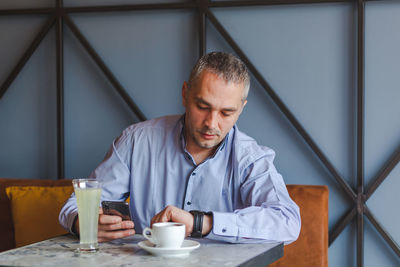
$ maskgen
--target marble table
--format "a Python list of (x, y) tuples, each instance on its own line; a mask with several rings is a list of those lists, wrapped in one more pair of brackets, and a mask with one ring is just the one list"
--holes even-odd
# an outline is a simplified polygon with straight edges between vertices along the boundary
[(203, 239), (192, 239), (200, 242), (201, 246), (197, 249), (191, 252), (190, 255), (182, 258), (167, 258), (154, 256), (139, 247), (138, 243), (144, 240), (143, 236), (139, 235), (104, 243), (100, 243), (100, 250), (96, 253), (77, 253), (76, 249), (79, 245), (79, 240), (71, 235), (66, 235), (54, 238), (19, 248), (10, 250), (0, 253), (0, 266), (54, 266), (58, 267), (67, 266), (152, 266), (163, 266), (161, 267), (173, 266), (266, 266), (283, 256), (283, 243), (263, 244), (231, 244)]

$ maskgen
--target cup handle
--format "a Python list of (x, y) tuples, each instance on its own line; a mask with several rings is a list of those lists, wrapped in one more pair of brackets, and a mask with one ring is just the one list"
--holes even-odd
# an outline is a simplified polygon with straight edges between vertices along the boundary
[[(154, 240), (152, 230), (150, 228), (146, 227), (146, 229), (145, 227), (142, 233), (143, 236), (151, 242), (151, 243), (156, 244)], [(147, 233), (150, 232), (150, 235)]]

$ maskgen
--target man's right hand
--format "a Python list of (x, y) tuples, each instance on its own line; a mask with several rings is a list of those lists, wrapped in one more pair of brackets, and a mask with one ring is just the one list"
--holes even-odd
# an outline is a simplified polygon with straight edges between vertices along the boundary
[[(104, 242), (133, 235), (135, 234), (133, 221), (129, 221), (127, 220), (123, 221), (121, 217), (112, 215), (107, 215), (103, 214), (102, 208), (99, 208), (98, 232), (98, 242)], [(75, 224), (75, 230), (79, 235), (79, 217), (78, 217)]]

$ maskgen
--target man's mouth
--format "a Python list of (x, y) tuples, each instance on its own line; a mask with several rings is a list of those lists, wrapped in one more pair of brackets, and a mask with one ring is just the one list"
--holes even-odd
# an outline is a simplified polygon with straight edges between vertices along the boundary
[(213, 134), (201, 133), (202, 137), (207, 140), (211, 140), (215, 138), (216, 135)]

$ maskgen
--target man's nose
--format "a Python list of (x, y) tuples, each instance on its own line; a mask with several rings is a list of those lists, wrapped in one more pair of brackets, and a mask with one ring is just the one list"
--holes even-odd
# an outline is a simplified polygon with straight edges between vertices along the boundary
[(205, 125), (210, 129), (215, 129), (217, 128), (218, 120), (217, 116), (217, 112), (213, 111), (210, 111), (207, 116), (205, 121)]

